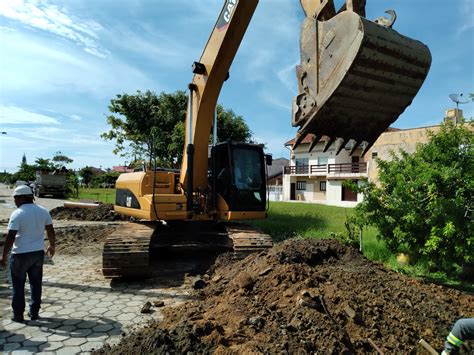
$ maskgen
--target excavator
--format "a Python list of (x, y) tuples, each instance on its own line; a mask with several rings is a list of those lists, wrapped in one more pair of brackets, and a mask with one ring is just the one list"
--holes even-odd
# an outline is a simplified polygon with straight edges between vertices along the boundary
[[(230, 68), (259, 0), (226, 0), (200, 59), (192, 65), (193, 79), (188, 86), (189, 92), (183, 161), (179, 172), (161, 169), (121, 174), (116, 183), (115, 211), (122, 215), (133, 217), (135, 221), (126, 223), (111, 234), (105, 242), (103, 253), (103, 273), (106, 278), (143, 277), (151, 272), (152, 250), (174, 251), (188, 248), (194, 253), (211, 249), (218, 252), (231, 252), (238, 258), (272, 247), (271, 237), (241, 221), (267, 218), (266, 166), (271, 164), (271, 156), (265, 154), (261, 145), (227, 141), (209, 146), (212, 129), (216, 127), (216, 104), (223, 84), (229, 77)], [(298, 94), (293, 101), (291, 124), (298, 127), (294, 147), (298, 146), (306, 136), (312, 137), (310, 151), (323, 136), (328, 137), (324, 150), (328, 150), (333, 143), (338, 154), (348, 143), (352, 146), (351, 154), (365, 154), (382, 132), (390, 126), (413, 100), (427, 75), (431, 64), (431, 54), (426, 45), (397, 33), (392, 27), (397, 15), (392, 9), (386, 12), (390, 17), (381, 17), (372, 21), (365, 17), (365, 0), (346, 0), (340, 9), (336, 10), (333, 0), (299, 0), (305, 14), (300, 35), (300, 63), (296, 68)]]

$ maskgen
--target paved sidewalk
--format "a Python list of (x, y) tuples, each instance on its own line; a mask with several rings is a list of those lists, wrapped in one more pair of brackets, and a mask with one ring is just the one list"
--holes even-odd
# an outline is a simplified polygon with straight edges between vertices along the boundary
[[(153, 314), (141, 314), (140, 310), (147, 301), (163, 300), (166, 307), (176, 305), (188, 299), (189, 286), (165, 277), (135, 283), (114, 282), (104, 279), (100, 273), (101, 257), (91, 257), (64, 255), (58, 255), (44, 265), (43, 302), (39, 321), (28, 320), (25, 310), (25, 323), (16, 323), (11, 321), (11, 292), (5, 270), (0, 270), (0, 351), (16, 354), (25, 353), (56, 354), (66, 354), (87, 353), (94, 349), (100, 348), (106, 343), (111, 344), (118, 343), (123, 333), (142, 327), (148, 320), (161, 318), (161, 308), (152, 308)], [(27, 290), (27, 304), (30, 296)], [(30, 287), (27, 282), (26, 290)]]

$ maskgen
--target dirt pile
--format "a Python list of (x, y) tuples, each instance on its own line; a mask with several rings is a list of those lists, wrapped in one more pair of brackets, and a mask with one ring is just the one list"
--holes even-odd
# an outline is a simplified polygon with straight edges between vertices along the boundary
[(113, 205), (109, 204), (99, 204), (98, 208), (72, 208), (58, 207), (51, 210), (50, 213), (53, 219), (64, 220), (92, 221), (111, 221), (128, 220), (128, 217), (117, 214), (113, 209)]
[(82, 226), (74, 226), (59, 228), (56, 229), (56, 251), (61, 254), (90, 256), (95, 255), (101, 255), (104, 243), (108, 235), (118, 227), (105, 225), (97, 226)]
[[(458, 317), (474, 316), (474, 297), (457, 291), (411, 279), (388, 270), (381, 265), (370, 262), (353, 249), (344, 247), (335, 241), (301, 240), (290, 240), (276, 246), (270, 250), (240, 261), (232, 261), (228, 255), (219, 258), (212, 272), (202, 278), (207, 285), (197, 293), (198, 300), (168, 311), (163, 322), (151, 324), (140, 332), (124, 338), (117, 347), (101, 349), (100, 353), (121, 354), (148, 353), (185, 353), (189, 351), (196, 353), (212, 353), (233, 352), (354, 354), (375, 353), (374, 344), (386, 353), (416, 353), (416, 344), (421, 337), (439, 350), (451, 326)], [(465, 351), (471, 354), (473, 350), (472, 346)]]

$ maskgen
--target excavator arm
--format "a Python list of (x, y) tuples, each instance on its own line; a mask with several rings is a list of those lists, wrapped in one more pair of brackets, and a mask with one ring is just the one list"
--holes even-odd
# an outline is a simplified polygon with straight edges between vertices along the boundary
[(190, 97), (186, 120), (186, 126), (185, 149), (181, 168), (180, 183), (187, 191), (205, 191), (208, 186), (208, 148), (211, 129), (218, 97), (224, 82), (228, 76), (230, 67), (249, 23), (258, 3), (258, 0), (226, 0), (223, 8), (205, 47), (199, 62), (194, 63), (193, 68), (194, 75), (191, 84), (189, 85)]

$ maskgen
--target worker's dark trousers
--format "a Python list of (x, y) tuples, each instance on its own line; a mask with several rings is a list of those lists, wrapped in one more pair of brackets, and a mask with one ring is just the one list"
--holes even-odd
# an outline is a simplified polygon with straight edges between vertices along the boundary
[(457, 320), (452, 329), (445, 342), (445, 347), (444, 351), (448, 354), (458, 354), (461, 347), (465, 340), (474, 340), (474, 318), (465, 318)]
[(41, 303), (43, 269), (44, 257), (44, 250), (18, 254), (12, 254), (10, 260), (10, 267), (13, 291), (12, 306), (14, 316), (18, 318), (23, 318), (23, 314), (25, 309), (25, 288), (26, 276), (28, 276), (30, 287), (30, 295), (31, 297), (29, 310), (32, 315), (37, 315), (39, 311)]

